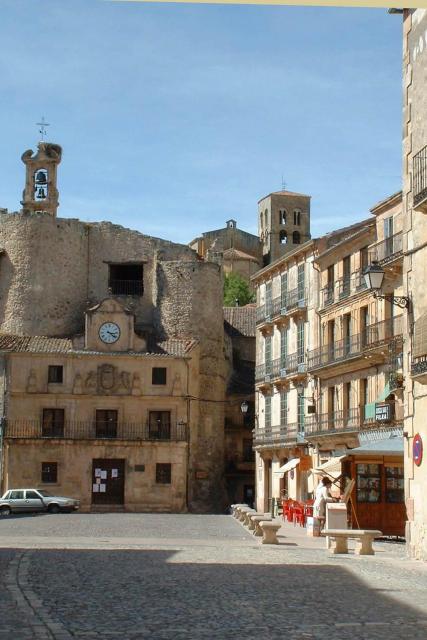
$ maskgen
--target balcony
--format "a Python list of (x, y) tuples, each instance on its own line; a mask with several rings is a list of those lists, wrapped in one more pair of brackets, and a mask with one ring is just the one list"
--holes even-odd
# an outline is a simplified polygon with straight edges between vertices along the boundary
[[(398, 316), (384, 321), (367, 326), (363, 332), (351, 335), (345, 338), (323, 346), (319, 348), (309, 351), (308, 355), (307, 364), (308, 370), (312, 370), (324, 368), (351, 360), (354, 367), (354, 360), (369, 355), (371, 364), (376, 364), (374, 355), (377, 354), (379, 363), (384, 361), (383, 351), (385, 346), (389, 344), (393, 340), (402, 338), (402, 316)], [(334, 375), (341, 372), (334, 369)]]
[(275, 359), (268, 363), (257, 365), (255, 373), (255, 379), (256, 383), (268, 383), (281, 378), (305, 374), (307, 370), (307, 366), (304, 352), (296, 352), (285, 357)]
[(418, 211), (425, 213), (427, 213), (427, 145), (419, 151), (413, 158), (413, 208)]
[(287, 317), (305, 310), (307, 306), (307, 289), (300, 287), (296, 288), (276, 297), (269, 302), (259, 306), (256, 311), (256, 324), (258, 325), (272, 323), (274, 319), (278, 319), (282, 317)]
[(385, 265), (398, 259), (403, 257), (403, 236), (402, 231), (394, 235), (379, 242), (372, 246), (369, 252), (369, 258), (370, 262), (376, 261), (382, 265)]
[(94, 422), (66, 422), (46, 425), (42, 421), (22, 420), (7, 420), (4, 435), (5, 439), (33, 439), (48, 440), (52, 439), (73, 440), (108, 440), (155, 441), (171, 441), (178, 442), (187, 440), (187, 427), (184, 423), (170, 424), (160, 424), (118, 423), (108, 429), (102, 429)]
[(352, 273), (350, 277), (347, 277), (337, 280), (335, 284), (329, 284), (320, 291), (321, 297), (320, 303), (322, 309), (339, 302), (366, 289), (366, 284), (364, 279), (362, 270), (359, 270)]
[(411, 370), (411, 375), (414, 381), (419, 382), (423, 384), (427, 384), (427, 355), (420, 357), (412, 359)]
[(325, 435), (333, 433), (348, 432), (352, 432), (359, 431), (361, 427), (361, 412), (359, 406), (346, 411), (342, 410), (329, 413), (324, 413), (317, 415), (307, 417), (305, 421), (305, 436), (308, 437), (316, 435)]
[(254, 441), (254, 448), (283, 447), (289, 446), (296, 443), (304, 442), (304, 433), (298, 430), (298, 423), (291, 423), (289, 424), (276, 425), (274, 426), (255, 430)]

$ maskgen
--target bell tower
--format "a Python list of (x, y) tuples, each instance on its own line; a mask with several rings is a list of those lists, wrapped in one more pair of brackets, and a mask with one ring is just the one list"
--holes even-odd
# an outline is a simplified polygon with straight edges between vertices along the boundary
[(23, 206), (23, 212), (28, 213), (45, 212), (56, 218), (57, 210), (59, 204), (58, 200), (57, 179), (57, 167), (61, 160), (62, 150), (59, 145), (43, 141), (38, 143), (36, 154), (31, 150), (27, 150), (22, 154), (21, 158), (26, 166), (26, 175), (25, 186), (21, 203)]

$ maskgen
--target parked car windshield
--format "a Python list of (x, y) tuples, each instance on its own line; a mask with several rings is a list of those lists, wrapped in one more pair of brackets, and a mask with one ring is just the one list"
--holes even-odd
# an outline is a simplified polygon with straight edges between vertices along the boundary
[(38, 490), (38, 493), (44, 497), (54, 497), (50, 493), (44, 490)]

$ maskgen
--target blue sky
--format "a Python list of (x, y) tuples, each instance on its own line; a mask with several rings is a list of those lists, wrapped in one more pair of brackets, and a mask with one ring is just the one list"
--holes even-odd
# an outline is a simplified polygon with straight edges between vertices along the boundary
[(236, 218), (239, 227), (257, 233), (257, 200), (272, 191), (280, 190), (283, 174), (288, 189), (312, 195), (312, 235), (317, 235), (368, 216), (371, 205), (401, 188), (401, 17), (388, 15), (385, 9), (372, 9), (124, 3), (99, 0), (1, 0), (0, 19), (2, 54), (0, 58), (2, 143), (2, 179), (0, 183), (0, 207), (18, 210), (24, 182), (24, 166), (19, 158), (25, 149), (36, 147), (39, 137), (35, 124), (43, 114), (50, 123), (48, 139), (63, 146), (63, 160), (59, 168), (60, 216), (80, 218), (86, 221), (108, 220), (156, 236), (186, 243), (204, 231), (222, 227), (227, 219)]

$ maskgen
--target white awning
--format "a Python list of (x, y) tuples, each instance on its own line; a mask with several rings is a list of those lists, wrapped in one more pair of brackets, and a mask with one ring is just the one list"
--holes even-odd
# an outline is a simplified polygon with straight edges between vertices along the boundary
[(315, 474), (324, 474), (329, 475), (335, 477), (341, 475), (342, 470), (341, 469), (341, 463), (348, 455), (342, 455), (344, 456), (339, 456), (331, 458), (331, 459), (315, 468), (311, 471)]
[(300, 462), (300, 458), (293, 458), (285, 464), (280, 467), (275, 473), (279, 474), (279, 473), (283, 475), (288, 472), (297, 467)]

